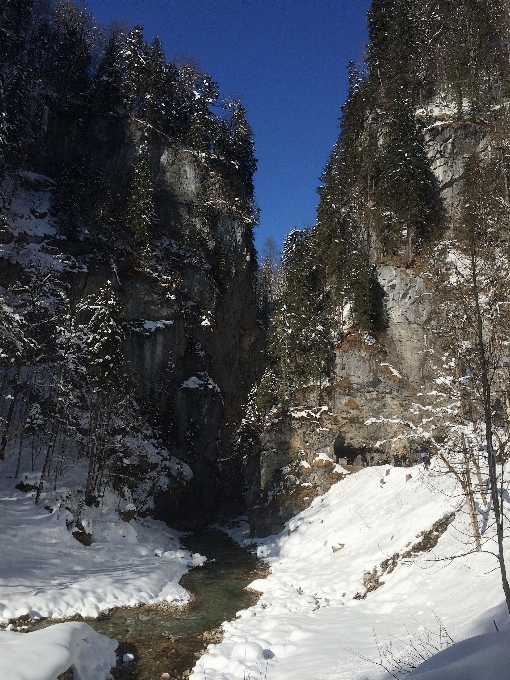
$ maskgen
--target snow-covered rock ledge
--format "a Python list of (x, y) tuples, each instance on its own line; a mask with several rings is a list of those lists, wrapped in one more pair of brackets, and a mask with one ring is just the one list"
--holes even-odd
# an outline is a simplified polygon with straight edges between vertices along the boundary
[(115, 652), (118, 642), (98, 633), (87, 624), (80, 622), (66, 622), (27, 634), (7, 631), (0, 632), (0, 679), (5, 680), (53, 680), (72, 666), (73, 672), (73, 680), (105, 680), (110, 677), (110, 669), (116, 665), (116, 656)]

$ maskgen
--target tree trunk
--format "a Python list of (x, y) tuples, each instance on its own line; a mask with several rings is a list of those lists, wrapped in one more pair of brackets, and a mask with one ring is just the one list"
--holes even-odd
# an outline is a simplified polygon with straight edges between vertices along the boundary
[(54, 417), (52, 423), (52, 427), (45, 458), (34, 502), (38, 504), (43, 488), (43, 484), (49, 470), (53, 456), (56, 442), (60, 429), (60, 424), (59, 419), (61, 407), (63, 389), (64, 373), (63, 367), (61, 368), (60, 379), (57, 387), (56, 404)]
[(465, 466), (464, 476), (465, 484), (464, 492), (467, 498), (470, 517), (471, 522), (477, 551), (481, 551), (481, 537), (476, 510), (476, 506), (474, 498), (470, 469), (470, 462), (464, 434), (463, 432), (461, 436)]
[(44, 479), (45, 479), (48, 473), (53, 456), (56, 441), (58, 434), (59, 428), (57, 424), (57, 417), (55, 417), (52, 425), (52, 429), (41, 474), (35, 498), (33, 503), (38, 504), (43, 488)]
[(19, 382), (21, 370), (21, 365), (17, 361), (14, 374), (12, 381), (8, 381), (11, 383), (13, 392), (12, 397), (10, 400), (9, 406), (4, 425), (0, 442), (0, 460), (4, 460), (6, 447), (8, 440), (8, 434), (10, 427), (19, 390)]
[(503, 520), (504, 515), (501, 511), (502, 498), (500, 497), (497, 479), (496, 458), (493, 444), (492, 425), (491, 390), (485, 348), (483, 329), (483, 319), (480, 304), (477, 271), (476, 246), (473, 233), (471, 243), (471, 268), (474, 299), (477, 342), (477, 349), (480, 362), (482, 387), (482, 395), (489, 473), (491, 497), (496, 524), (498, 551), (497, 557), (499, 562), (503, 589), (508, 610), (510, 614), (510, 585), (508, 581), (504, 552)]
[(485, 508), (487, 508), (488, 502), (487, 496), (485, 490), (481, 472), (480, 466), (474, 455), (472, 455), (471, 458), (475, 468), (476, 473), (481, 496), (484, 504)]
[(481, 537), (478, 522), (476, 516), (476, 507), (474, 504), (474, 500), (471, 485), (470, 475), (467, 475), (465, 470), (464, 474), (460, 474), (450, 463), (444, 455), (440, 453), (439, 458), (443, 461), (450, 472), (455, 476), (461, 487), (467, 503), (476, 548), (477, 552), (481, 550)]

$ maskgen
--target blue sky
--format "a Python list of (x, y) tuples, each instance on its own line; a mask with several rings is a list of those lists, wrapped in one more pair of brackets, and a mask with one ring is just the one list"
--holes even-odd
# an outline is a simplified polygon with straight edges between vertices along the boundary
[(184, 54), (195, 58), (201, 67), (219, 84), (222, 96), (239, 95), (248, 112), (248, 119), (254, 131), (258, 162), (258, 170), (255, 177), (256, 197), (261, 211), (260, 224), (256, 231), (256, 242), (259, 249), (268, 237), (273, 237), (280, 247), (284, 237), (290, 230), (314, 223), (318, 198), (316, 191), (320, 176), (337, 136), (340, 107), (347, 95), (347, 65), (350, 60), (361, 60), (367, 38), (365, 16), (370, 4), (369, 0), (89, 0), (87, 4), (91, 12), (105, 25), (118, 20), (126, 20), (129, 25), (142, 24), (148, 42), (157, 34), (162, 41), (167, 59)]

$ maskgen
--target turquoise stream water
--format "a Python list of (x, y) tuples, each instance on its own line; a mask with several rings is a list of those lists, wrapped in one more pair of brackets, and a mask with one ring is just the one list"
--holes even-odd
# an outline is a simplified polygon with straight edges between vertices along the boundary
[(99, 632), (118, 640), (152, 638), (158, 636), (184, 636), (194, 635), (217, 627), (224, 621), (234, 618), (236, 612), (253, 604), (253, 593), (246, 590), (246, 586), (258, 576), (256, 569), (260, 564), (254, 555), (241, 548), (222, 532), (213, 529), (209, 529), (185, 537), (181, 541), (188, 550), (205, 555), (208, 559), (204, 566), (193, 569), (181, 578), (180, 584), (193, 595), (193, 600), (185, 609), (164, 613), (150, 608), (120, 609), (105, 617), (94, 621), (87, 621)]
[[(112, 670), (113, 680), (161, 680), (162, 674), (168, 674), (171, 680), (185, 680), (199, 655), (204, 652), (208, 643), (221, 639), (215, 632), (222, 622), (233, 619), (238, 611), (252, 605), (258, 598), (257, 594), (246, 589), (250, 582), (266, 573), (265, 567), (253, 554), (241, 548), (225, 534), (217, 530), (209, 529), (181, 538), (182, 545), (193, 553), (197, 552), (207, 557), (207, 562), (184, 575), (180, 582), (192, 595), (192, 601), (183, 609), (172, 610), (150, 605), (116, 610), (97, 619), (87, 619), (87, 623), (101, 633), (119, 641), (117, 667)], [(28, 626), (32, 630), (54, 624), (50, 619)], [(130, 654), (135, 659), (131, 662), (122, 662), (124, 654)], [(66, 673), (59, 680), (71, 680), (71, 674)]]

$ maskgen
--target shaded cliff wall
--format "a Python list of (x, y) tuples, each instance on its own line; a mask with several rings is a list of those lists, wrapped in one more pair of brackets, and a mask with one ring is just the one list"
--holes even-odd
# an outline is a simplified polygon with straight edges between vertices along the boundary
[(97, 291), (109, 279), (122, 305), (122, 319), (126, 333), (125, 369), (131, 376), (138, 402), (170, 452), (188, 464), (194, 475), (186, 485), (177, 485), (156, 497), (154, 515), (175, 527), (192, 528), (244, 510), (243, 485), (240, 464), (232, 452), (231, 443), (250, 389), (260, 372), (263, 359), (263, 333), (257, 318), (253, 287), (255, 267), (252, 230), (253, 214), (236, 194), (235, 183), (209, 164), (206, 157), (176, 145), (149, 127), (125, 118), (92, 116), (79, 122), (61, 112), (46, 111), (43, 128), (38, 130), (39, 148), (31, 169), (61, 181), (68, 168), (80, 163), (109, 182), (119, 204), (126, 200), (132, 168), (142, 143), (146, 141), (154, 190), (155, 226), (147, 243), (141, 244), (108, 233), (88, 232), (86, 227), (54, 240), (51, 246), (74, 256), (82, 271), (68, 275), (75, 298)]

